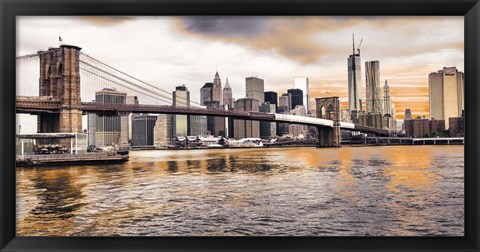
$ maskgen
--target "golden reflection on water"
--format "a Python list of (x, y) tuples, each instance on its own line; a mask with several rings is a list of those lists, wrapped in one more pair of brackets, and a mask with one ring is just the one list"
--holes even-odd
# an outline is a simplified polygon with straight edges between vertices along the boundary
[[(412, 229), (433, 228), (424, 224), (431, 211), (424, 206), (444, 196), (438, 184), (442, 179), (436, 158), (441, 157), (460, 157), (464, 147), (448, 146), (391, 146), (383, 147), (300, 148), (270, 149), (224, 149), (177, 151), (148, 151), (130, 152), (130, 161), (124, 164), (115, 165), (17, 169), (17, 235), (150, 235), (170, 233), (189, 235), (191, 230), (202, 228), (201, 235), (223, 235), (230, 226), (241, 226), (242, 221), (260, 216), (265, 213), (280, 211), (274, 215), (296, 216), (296, 221), (314, 222), (319, 220), (295, 212), (305, 207), (308, 214), (316, 213), (323, 218), (337, 212), (356, 214), (367, 206), (375, 206), (378, 213), (392, 211), (394, 224), (388, 223), (391, 234), (416, 235)], [(347, 232), (350, 225), (335, 220), (335, 216), (330, 216), (332, 226), (340, 225), (337, 232)], [(189, 224), (193, 218), (207, 227)], [(358, 218), (346, 215), (341, 218)], [(327, 220), (320, 219), (319, 226)]]

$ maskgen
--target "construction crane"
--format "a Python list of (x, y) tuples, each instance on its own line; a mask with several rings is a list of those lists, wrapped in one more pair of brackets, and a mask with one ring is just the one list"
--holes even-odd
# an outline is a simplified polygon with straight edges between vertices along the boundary
[(358, 55), (360, 55), (360, 48), (362, 44), (363, 40), (363, 38), (362, 38), (357, 48)]

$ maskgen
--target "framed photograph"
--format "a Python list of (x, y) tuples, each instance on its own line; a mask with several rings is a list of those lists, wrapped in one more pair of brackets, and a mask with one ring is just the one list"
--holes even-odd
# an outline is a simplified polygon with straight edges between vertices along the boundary
[(199, 250), (284, 251), (370, 251), (479, 251), (479, 124), (480, 3), (476, 0), (466, 1), (308, 1), (162, 1), (22, 1), (0, 0), (1, 23), (0, 148), (0, 251), (195, 251)]

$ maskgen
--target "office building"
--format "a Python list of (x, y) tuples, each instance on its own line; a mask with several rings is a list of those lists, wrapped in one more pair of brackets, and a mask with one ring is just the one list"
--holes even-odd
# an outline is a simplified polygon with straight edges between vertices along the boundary
[(449, 136), (452, 137), (464, 137), (465, 133), (465, 119), (463, 111), (461, 117), (453, 117), (449, 118)]
[(298, 106), (303, 106), (305, 110), (305, 107), (303, 101), (303, 91), (300, 89), (288, 89), (287, 91), (289, 95), (290, 93), (291, 103), (291, 110), (295, 109)]
[(298, 78), (294, 78), (294, 89), (298, 89), (302, 90), (302, 103), (305, 108), (307, 112), (310, 111), (310, 107), (309, 90), (309, 78), (304, 77), (300, 78), (296, 77)]
[(366, 112), (375, 114), (376, 113), (382, 113), (382, 100), (380, 94), (380, 76), (379, 61), (366, 61), (365, 64), (366, 88)]
[[(120, 144), (122, 140), (128, 142), (128, 116), (112, 115), (108, 115), (101, 116), (94, 114), (90, 114), (87, 118), (89, 127), (88, 136), (89, 144), (99, 147), (108, 146), (115, 146)], [(114, 88), (105, 88), (100, 91), (95, 92), (95, 102), (100, 103), (125, 104), (126, 100), (127, 94), (123, 92), (119, 92)], [(127, 124), (122, 127), (122, 122)], [(124, 120), (126, 116), (127, 120)]]
[(406, 109), (405, 111), (404, 120), (408, 120), (412, 119), (411, 109)]
[[(272, 137), (276, 136), (277, 127), (275, 122), (267, 122), (261, 121), (260, 124), (260, 137), (263, 139), (269, 139)], [(266, 103), (261, 104), (259, 110), (260, 112), (269, 113), (275, 113), (276, 111), (276, 105), (268, 102), (264, 102)]]
[(419, 117), (415, 119), (404, 120), (405, 131), (406, 137), (416, 137), (420, 138), (421, 137), (444, 136), (445, 124), (444, 120), (438, 120), (434, 119), (422, 118)]
[[(293, 136), (295, 138), (303, 138), (307, 137), (308, 131), (308, 129), (306, 125), (294, 124), (289, 124), (289, 134)], [(305, 107), (301, 105), (299, 105), (290, 111), (291, 116), (292, 115), (303, 116), (307, 116), (305, 109)]]
[(362, 113), (358, 115), (358, 119), (356, 123), (366, 126), (381, 129), (383, 129), (383, 117), (381, 113)]
[[(187, 115), (173, 115), (173, 127), (174, 137), (179, 136), (186, 136), (190, 135), (190, 117)], [(175, 92), (174, 90), (172, 94), (173, 100), (173, 107), (190, 107), (190, 93), (185, 85), (181, 86), (177, 86)]]
[(173, 145), (172, 140), (173, 142), (173, 115), (171, 114), (159, 114), (158, 116), (157, 114), (157, 119), (153, 130), (154, 132), (154, 145), (156, 146), (163, 147), (171, 145)]
[(207, 83), (205, 83), (203, 87), (200, 90), (200, 101), (201, 105), (205, 105), (205, 102), (212, 101), (213, 99), (213, 83), (209, 82)]
[(464, 75), (462, 72), (458, 71), (456, 67), (445, 67), (441, 70), (429, 74), (429, 97), (430, 105), (429, 103), (430, 117), (439, 120), (444, 120), (446, 124), (444, 128), (449, 129), (449, 118), (454, 117), (461, 117), (461, 114), (464, 109)]
[(222, 105), (221, 103), (223, 102), (222, 97), (222, 87), (221, 80), (217, 71), (214, 78), (213, 83), (212, 101), (217, 101)]
[(383, 127), (386, 129), (395, 129), (395, 119), (394, 104), (392, 104), (389, 92), (389, 86), (387, 80), (385, 80), (385, 84), (383, 88), (384, 89), (383, 104)]
[(228, 79), (227, 77), (226, 80), (225, 86), (223, 89), (223, 105), (226, 106), (227, 109), (229, 109), (233, 108), (233, 101), (232, 90), (229, 84)]
[(254, 77), (247, 77), (246, 80), (246, 97), (249, 98), (256, 100), (261, 104), (264, 103), (264, 80), (260, 78)]
[[(214, 135), (218, 136), (220, 130), (224, 130), (219, 128), (220, 126), (215, 127), (215, 121), (221, 120), (223, 118), (219, 118), (212, 116), (195, 116), (196, 118), (191, 117), (191, 123), (193, 122), (191, 134), (194, 135), (203, 135), (208, 133)], [(201, 89), (201, 105), (207, 106), (209, 108), (213, 108), (220, 109), (220, 101), (213, 100), (213, 90), (214, 83), (206, 83)], [(224, 90), (229, 88), (228, 79)], [(223, 98), (226, 98), (225, 94)], [(230, 93), (231, 95), (231, 88)]]
[(154, 143), (154, 129), (157, 118), (157, 116), (149, 115), (132, 115), (132, 146), (152, 146)]
[(353, 47), (352, 54), (348, 58), (347, 62), (348, 74), (348, 96), (349, 110), (350, 112), (354, 111), (358, 112), (362, 111), (361, 96), (361, 62), (360, 51), (358, 48), (356, 53), (355, 50), (355, 43), (353, 37)]
[[(291, 94), (287, 93), (284, 93), (283, 95), (279, 97), (279, 103), (277, 108), (277, 112), (280, 113), (289, 114), (292, 107), (291, 102)], [(289, 128), (288, 123), (277, 123), (277, 135), (280, 136), (288, 135), (289, 133)]]
[[(132, 116), (138, 114), (130, 113), (128, 115), (128, 143), (131, 143), (132, 139)], [(134, 104), (138, 105), (139, 103), (138, 97), (136, 96), (127, 96), (126, 99), (126, 104)]]
[(272, 91), (268, 91), (264, 93), (264, 99), (265, 103), (275, 104), (273, 105), (278, 106), (278, 100), (277, 93)]
[[(251, 137), (256, 138), (260, 138), (260, 128), (259, 121), (244, 120), (234, 119), (234, 139), (249, 138)], [(251, 98), (243, 98), (235, 101), (235, 110), (242, 111), (250, 111), (259, 112), (259, 101)]]
[(291, 98), (291, 94), (287, 93), (284, 93), (283, 95), (279, 97), (279, 103), (277, 108), (277, 112), (282, 113), (289, 113), (292, 107)]
[[(225, 137), (225, 129), (226, 125), (225, 119), (224, 117), (208, 116), (207, 117), (206, 129), (211, 135), (216, 136), (221, 136)], [(207, 101), (209, 102), (205, 102), (205, 106), (208, 108), (220, 109), (220, 103), (217, 101)]]

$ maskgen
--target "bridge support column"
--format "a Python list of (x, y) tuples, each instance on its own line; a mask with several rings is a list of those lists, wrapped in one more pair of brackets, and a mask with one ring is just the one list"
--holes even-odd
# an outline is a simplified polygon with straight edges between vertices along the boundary
[[(58, 114), (53, 114), (43, 113), (38, 116), (38, 121), (37, 132), (42, 133), (65, 133), (69, 132), (78, 133), (82, 133), (82, 118), (80, 90), (80, 71), (79, 73), (80, 52), (81, 48), (70, 45), (62, 45), (58, 48), (51, 48), (47, 51), (39, 51), (40, 61), (39, 96), (48, 97), (61, 100), (61, 108)], [(69, 144), (67, 140), (61, 140), (57, 143), (66, 146)]]
[(319, 134), (319, 142), (318, 147), (340, 147), (341, 142), (340, 125), (340, 106), (339, 97), (325, 97), (323, 98), (316, 98), (316, 105), (317, 113), (316, 117), (319, 118), (328, 119), (333, 121), (333, 127), (327, 127), (329, 126), (321, 127), (317, 127)]
[(340, 134), (340, 128), (339, 126), (331, 128), (329, 127), (317, 127), (319, 133), (318, 136), (318, 147), (340, 147), (340, 141), (341, 143)]

